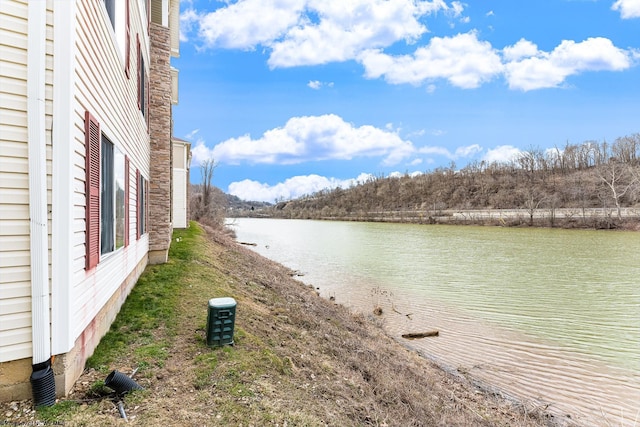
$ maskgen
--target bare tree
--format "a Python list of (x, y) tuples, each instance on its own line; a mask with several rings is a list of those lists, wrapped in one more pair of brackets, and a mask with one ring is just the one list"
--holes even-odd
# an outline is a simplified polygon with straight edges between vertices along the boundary
[(632, 165), (618, 161), (617, 159), (613, 159), (607, 163), (600, 166), (597, 170), (598, 175), (600, 180), (609, 191), (610, 196), (613, 200), (617, 210), (617, 216), (619, 220), (622, 219), (621, 210), (621, 200), (625, 195), (633, 190), (638, 183), (638, 177)]
[(541, 203), (546, 199), (545, 195), (536, 189), (531, 187), (526, 190), (524, 197), (524, 206), (527, 211), (529, 215), (529, 225), (532, 226), (533, 224), (536, 211), (540, 208)]
[(223, 192), (213, 185), (214, 172), (219, 164), (212, 159), (207, 159), (201, 163), (202, 184), (194, 185), (191, 192), (190, 209), (192, 217), (194, 220), (214, 226), (219, 226), (223, 225), (228, 202)]
[(212, 159), (208, 159), (201, 162), (202, 180), (202, 184), (203, 188), (202, 192), (203, 198), (202, 198), (204, 210), (207, 211), (210, 206), (211, 202), (212, 194), (212, 181), (214, 174), (214, 172), (218, 164)]

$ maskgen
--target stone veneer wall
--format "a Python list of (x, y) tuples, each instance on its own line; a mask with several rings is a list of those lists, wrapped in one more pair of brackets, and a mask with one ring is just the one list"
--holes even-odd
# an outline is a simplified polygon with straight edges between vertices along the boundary
[(172, 135), (171, 82), (170, 63), (170, 32), (168, 28), (153, 22), (150, 25), (150, 41), (151, 45), (149, 87), (150, 98), (149, 109), (149, 117), (151, 152), (149, 195), (149, 264), (163, 263), (167, 261), (172, 232), (172, 195), (171, 190), (173, 162), (171, 141)]

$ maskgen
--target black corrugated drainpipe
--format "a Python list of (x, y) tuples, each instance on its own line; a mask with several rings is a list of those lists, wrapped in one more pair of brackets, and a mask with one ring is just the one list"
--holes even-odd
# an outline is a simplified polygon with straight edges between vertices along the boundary
[(50, 359), (42, 363), (32, 365), (33, 371), (30, 378), (32, 388), (34, 407), (45, 406), (52, 406), (55, 404), (56, 396), (55, 379), (52, 367), (51, 359)]
[(134, 390), (143, 390), (143, 388), (138, 384), (130, 377), (123, 373), (113, 370), (107, 377), (104, 382), (106, 386), (115, 390), (117, 394), (122, 395)]

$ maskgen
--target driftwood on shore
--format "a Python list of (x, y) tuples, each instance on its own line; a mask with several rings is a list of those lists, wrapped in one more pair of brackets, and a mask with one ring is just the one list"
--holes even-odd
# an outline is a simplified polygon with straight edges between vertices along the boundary
[(416, 333), (412, 333), (402, 334), (402, 338), (409, 339), (418, 339), (422, 338), (429, 337), (439, 336), (439, 331), (437, 330), (432, 330), (434, 331), (429, 331)]
[(238, 243), (242, 245), (253, 246), (257, 246), (257, 243), (248, 242), (244, 242), (240, 241)]

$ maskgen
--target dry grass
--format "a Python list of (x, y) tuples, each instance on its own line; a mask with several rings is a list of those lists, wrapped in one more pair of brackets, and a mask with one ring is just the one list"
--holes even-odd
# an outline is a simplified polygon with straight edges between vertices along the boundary
[[(73, 394), (63, 403), (38, 413), (35, 419), (64, 422), (66, 426), (107, 426), (124, 424), (111, 400), (102, 393), (100, 383), (112, 368), (128, 373), (136, 367), (141, 367), (134, 379), (147, 390), (126, 397), (125, 405), (130, 425), (151, 426), (327, 426), (528, 426), (559, 425), (558, 421), (540, 409), (535, 410), (476, 388), (465, 380), (448, 374), (386, 336), (372, 319), (353, 315), (345, 308), (318, 297), (314, 290), (291, 277), (290, 271), (237, 244), (221, 231), (201, 228), (194, 224), (189, 232), (176, 232), (170, 268), (179, 268), (180, 277), (167, 276), (172, 284), (150, 281), (144, 286), (174, 286), (178, 296), (172, 302), (172, 315), (163, 315), (144, 330), (130, 334), (126, 346), (115, 352), (99, 347), (93, 367), (81, 377)], [(212, 349), (206, 346), (205, 334), (208, 298), (230, 296), (237, 300), (235, 346)], [(127, 328), (123, 321), (118, 328)]]

